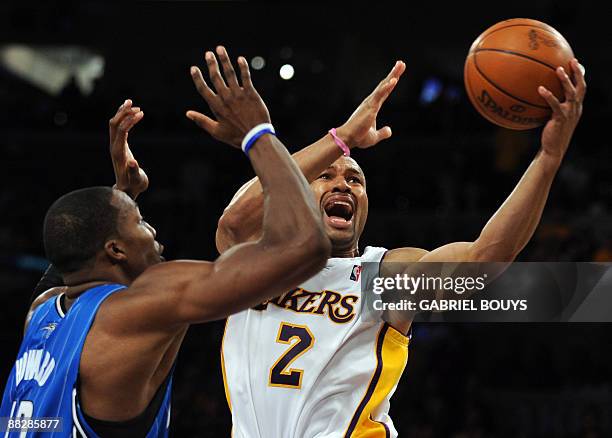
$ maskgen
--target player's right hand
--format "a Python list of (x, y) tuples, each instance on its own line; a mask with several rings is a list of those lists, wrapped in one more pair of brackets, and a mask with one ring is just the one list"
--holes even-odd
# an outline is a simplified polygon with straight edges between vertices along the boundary
[(397, 61), (391, 71), (378, 85), (369, 96), (365, 98), (355, 111), (345, 123), (337, 129), (338, 136), (345, 141), (349, 147), (366, 148), (370, 147), (385, 139), (391, 137), (392, 133), (391, 129), (388, 125), (378, 130), (376, 121), (378, 113), (385, 101), (391, 93), (405, 70), (405, 63), (402, 61)]
[(149, 181), (147, 176), (134, 157), (130, 149), (128, 142), (128, 131), (143, 118), (144, 114), (139, 107), (133, 107), (131, 99), (127, 99), (119, 108), (114, 117), (109, 120), (110, 152), (116, 180), (115, 188), (128, 194), (132, 199), (136, 199), (139, 194), (145, 191), (148, 187)]
[(564, 100), (562, 104), (553, 93), (542, 86), (538, 89), (539, 94), (544, 98), (552, 110), (552, 116), (543, 129), (541, 137), (541, 149), (548, 155), (559, 160), (563, 158), (568, 148), (575, 129), (582, 114), (584, 100), (587, 86), (584, 74), (584, 67), (580, 65), (577, 59), (573, 59), (570, 63), (571, 71), (569, 75), (563, 67), (558, 67), (556, 72), (564, 90)]
[(199, 68), (194, 66), (190, 70), (193, 81), (200, 95), (205, 99), (216, 119), (211, 118), (196, 111), (191, 110), (187, 111), (186, 116), (218, 140), (239, 148), (244, 137), (252, 128), (261, 123), (270, 123), (270, 117), (267, 107), (252, 84), (247, 61), (243, 56), (238, 58), (242, 86), (238, 82), (236, 74), (225, 48), (219, 45), (216, 50), (222, 65), (225, 81), (220, 72), (216, 57), (211, 51), (207, 52), (205, 56), (210, 78), (215, 89), (216, 93), (206, 83)]

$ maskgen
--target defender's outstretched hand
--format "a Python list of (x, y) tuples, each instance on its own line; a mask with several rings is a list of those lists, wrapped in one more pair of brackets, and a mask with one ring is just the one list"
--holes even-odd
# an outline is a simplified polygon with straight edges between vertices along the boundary
[(402, 61), (397, 61), (389, 74), (378, 85), (374, 90), (359, 106), (344, 125), (337, 129), (339, 135), (350, 147), (367, 148), (372, 146), (385, 139), (391, 137), (392, 133), (391, 128), (387, 126), (377, 130), (376, 118), (380, 109), (395, 87), (399, 79), (405, 70), (405, 63)]
[(144, 170), (140, 168), (131, 151), (127, 141), (129, 130), (143, 118), (144, 114), (139, 107), (132, 107), (132, 101), (128, 98), (119, 108), (116, 114), (109, 122), (110, 144), (110, 152), (116, 180), (115, 188), (124, 192), (134, 199), (148, 188), (149, 180)]
[(553, 157), (561, 159), (565, 153), (569, 145), (571, 138), (582, 113), (583, 102), (586, 91), (586, 84), (584, 76), (583, 68), (575, 58), (571, 62), (573, 82), (572, 81), (563, 67), (558, 67), (556, 72), (563, 86), (565, 98), (564, 102), (560, 103), (553, 93), (541, 85), (538, 89), (539, 94), (547, 101), (552, 110), (552, 116), (545, 126), (542, 135), (541, 142), (543, 151)]
[(270, 123), (269, 111), (251, 81), (247, 60), (243, 57), (238, 57), (242, 86), (238, 82), (236, 74), (225, 48), (219, 45), (216, 50), (222, 65), (225, 81), (220, 72), (216, 57), (211, 51), (207, 52), (205, 56), (210, 78), (215, 89), (216, 93), (207, 85), (199, 68), (193, 66), (190, 71), (194, 83), (200, 95), (205, 99), (216, 119), (215, 120), (194, 110), (187, 111), (186, 116), (218, 140), (233, 146), (239, 148), (242, 140), (249, 130), (261, 123)]

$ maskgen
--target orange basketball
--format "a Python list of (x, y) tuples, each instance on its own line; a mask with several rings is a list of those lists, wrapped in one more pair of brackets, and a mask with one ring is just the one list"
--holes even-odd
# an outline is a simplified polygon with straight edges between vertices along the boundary
[(550, 118), (551, 110), (547, 103), (538, 93), (538, 86), (542, 85), (552, 92), (560, 101), (564, 101), (562, 85), (556, 73), (556, 68), (562, 66), (571, 77), (570, 61), (574, 56), (571, 48), (563, 36), (549, 25), (535, 20), (527, 19), (512, 19), (500, 22), (489, 28), (476, 39), (470, 48), (464, 67), (464, 80), (468, 96), (475, 107), (483, 117), (500, 126), (511, 129), (520, 130), (530, 129), (542, 125)]

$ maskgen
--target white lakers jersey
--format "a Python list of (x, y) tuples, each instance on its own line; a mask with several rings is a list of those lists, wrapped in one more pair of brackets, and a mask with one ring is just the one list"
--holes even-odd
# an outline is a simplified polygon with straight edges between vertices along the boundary
[(360, 309), (362, 303), (360, 279), (361, 262), (380, 262), (386, 250), (381, 248), (368, 247), (360, 258), (331, 258), (324, 269), (304, 284), (254, 309), (247, 310), (230, 317), (227, 322), (222, 345), (222, 363), (226, 393), (232, 415), (233, 438), (396, 437), (397, 433), (388, 414), (389, 402), (407, 362), (408, 352), (408, 338), (384, 322), (363, 321)]

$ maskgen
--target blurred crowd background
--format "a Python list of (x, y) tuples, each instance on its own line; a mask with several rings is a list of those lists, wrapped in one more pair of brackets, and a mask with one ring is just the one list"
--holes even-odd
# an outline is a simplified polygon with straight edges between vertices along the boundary
[[(583, 116), (553, 187), (541, 225), (519, 261), (612, 261), (612, 184), (610, 134), (612, 86), (609, 79), (611, 32), (596, 3), (548, 0), (523, 8), (505, 4), (401, 7), (398, 3), (351, 4), (214, 2), (142, 2), (133, 6), (85, 2), (0, 4), (0, 166), (3, 183), (0, 187), (0, 377), (3, 383), (14, 361), (32, 289), (46, 266), (40, 232), (46, 208), (59, 196), (76, 188), (114, 183), (108, 148), (107, 121), (127, 97), (146, 112), (144, 119), (130, 134), (131, 148), (151, 179), (150, 189), (138, 200), (144, 216), (156, 229), (169, 258), (215, 259), (215, 223), (235, 191), (254, 174), (242, 153), (215, 141), (184, 117), (186, 109), (208, 110), (192, 85), (188, 66), (203, 65), (203, 52), (224, 43), (233, 58), (243, 54), (250, 62), (254, 83), (267, 104), (280, 139), (294, 152), (342, 123), (399, 58), (405, 61), (408, 69), (378, 118), (393, 128), (393, 138), (373, 148), (353, 153), (365, 171), (370, 202), (369, 220), (360, 245), (434, 247), (453, 241), (475, 239), (485, 223), (513, 188), (538, 149), (540, 130), (520, 132), (498, 128), (485, 120), (471, 107), (463, 87), (463, 61), (473, 40), (490, 25), (507, 18), (526, 17), (548, 22), (564, 35), (587, 72), (588, 91)], [(402, 437), (612, 437), (612, 327), (604, 324), (422, 324), (416, 325), (408, 366), (392, 402), (391, 414)], [(224, 322), (192, 327), (178, 361), (173, 411), (173, 436), (230, 436), (231, 420), (224, 396), (218, 355)]]

